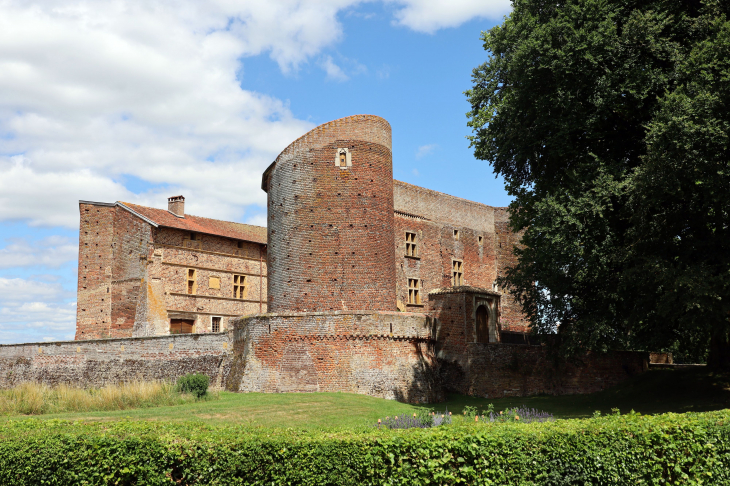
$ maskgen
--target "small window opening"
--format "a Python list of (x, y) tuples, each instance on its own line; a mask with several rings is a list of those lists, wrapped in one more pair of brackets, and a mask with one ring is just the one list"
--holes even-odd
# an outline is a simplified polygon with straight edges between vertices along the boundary
[(246, 298), (246, 294), (247, 288), (246, 283), (246, 276), (242, 275), (233, 275), (233, 298), (238, 299), (242, 299)]
[(452, 286), (463, 286), (463, 262), (459, 260), (453, 260), (452, 269)]
[(197, 290), (197, 271), (194, 269), (187, 269), (187, 293), (191, 295), (195, 295)]
[(216, 333), (221, 331), (221, 317), (218, 317), (214, 316), (213, 318), (212, 316), (212, 321), (211, 326), (212, 332)]
[(478, 236), (478, 244), (481, 245), (483, 244), (483, 236), (479, 235), (481, 236)]
[(413, 257), (417, 257), (418, 255), (417, 241), (417, 237), (416, 233), (406, 232), (406, 256)]
[(412, 279), (408, 278), (408, 304), (421, 304), (420, 287), (420, 279)]
[(459, 231), (458, 229), (454, 229), (453, 232), (454, 239), (458, 241), (460, 236)]

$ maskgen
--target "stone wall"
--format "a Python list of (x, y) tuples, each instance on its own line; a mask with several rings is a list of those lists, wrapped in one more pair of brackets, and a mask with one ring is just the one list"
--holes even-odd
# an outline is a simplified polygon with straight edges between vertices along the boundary
[(438, 366), (433, 353), (433, 321), (423, 314), (388, 312), (332, 312), (328, 313), (307, 313), (273, 314), (243, 317), (234, 323), (234, 339), (235, 369), (228, 381), (228, 390), (248, 392), (311, 392), (337, 391), (363, 394), (413, 403), (436, 402), (444, 399), (438, 379)]
[(611, 352), (606, 354), (590, 353), (573, 361), (557, 360), (552, 359), (544, 346), (468, 343), (463, 350), (463, 359), (457, 360), (439, 359), (442, 384), (445, 390), (488, 398), (498, 398), (506, 396), (526, 396), (538, 394), (560, 395), (592, 393), (606, 389), (646, 370), (649, 363), (649, 353), (635, 352)]
[(83, 387), (95, 387), (138, 379), (143, 380), (175, 380), (180, 376), (194, 372), (209, 375), (212, 388), (223, 388), (231, 366), (231, 337), (229, 333), (191, 334), (138, 338), (129, 338), (8, 345), (0, 345), (0, 388), (7, 388), (26, 381), (38, 382), (53, 385), (62, 383)]

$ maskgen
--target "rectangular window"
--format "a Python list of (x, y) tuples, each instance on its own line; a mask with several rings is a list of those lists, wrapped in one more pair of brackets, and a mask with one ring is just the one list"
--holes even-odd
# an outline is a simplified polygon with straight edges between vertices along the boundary
[(214, 316), (214, 317), (210, 318), (212, 319), (211, 326), (212, 332), (216, 332), (216, 333), (221, 331), (221, 322), (222, 318)]
[(211, 276), (210, 278), (209, 276), (209, 288), (212, 289), (220, 289), (220, 277), (215, 276)]
[(185, 248), (196, 249), (202, 249), (202, 242), (199, 235), (195, 233), (191, 233), (183, 239), (183, 245)]
[(452, 286), (463, 286), (463, 262), (458, 260), (453, 260), (452, 267)]
[(483, 243), (483, 236), (479, 235), (481, 236), (478, 236), (478, 244), (481, 246)]
[(459, 239), (459, 235), (460, 237), (459, 231), (458, 229), (454, 229), (453, 232), (454, 238), (457, 242)]
[(240, 275), (233, 275), (233, 298), (238, 299), (244, 299), (246, 296), (246, 276)]
[(414, 279), (408, 278), (408, 304), (421, 304), (420, 287), (420, 279)]
[(406, 239), (406, 256), (413, 257), (418, 257), (417, 241), (417, 237), (416, 233), (408, 232), (405, 233)]
[(197, 290), (197, 271), (194, 269), (187, 269), (187, 293), (192, 295), (196, 294)]

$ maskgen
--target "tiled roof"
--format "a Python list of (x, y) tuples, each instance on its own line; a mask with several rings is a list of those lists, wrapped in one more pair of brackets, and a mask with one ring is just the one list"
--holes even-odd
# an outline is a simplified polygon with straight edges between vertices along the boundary
[(263, 244), (267, 244), (267, 228), (263, 227), (239, 223), (218, 220), (185, 214), (184, 218), (178, 217), (166, 210), (142, 206), (121, 201), (119, 204), (160, 226), (168, 227), (195, 232), (220, 236)]

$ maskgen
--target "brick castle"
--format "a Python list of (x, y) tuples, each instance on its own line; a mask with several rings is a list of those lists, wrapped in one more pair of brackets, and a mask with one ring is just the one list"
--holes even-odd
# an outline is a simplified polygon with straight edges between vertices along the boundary
[(345, 391), (411, 402), (437, 402), (449, 391), (488, 397), (592, 392), (603, 389), (647, 368), (649, 353), (621, 352), (590, 354), (570, 363), (555, 363), (542, 346), (530, 345), (526, 336), (527, 322), (511, 296), (497, 288), (497, 279), (514, 262), (513, 250), (520, 238), (509, 230), (508, 211), (392, 180), (391, 126), (381, 117), (357, 114), (318, 126), (288, 146), (263, 174), (262, 187), (268, 197), (267, 228), (186, 215), (183, 196), (170, 197), (167, 211), (131, 204), (80, 201), (78, 312), (76, 341), (0, 346), (0, 388), (29, 379), (51, 383), (67, 382), (90, 386), (131, 379), (173, 379), (192, 370), (208, 374), (216, 387), (233, 391), (284, 392)]

